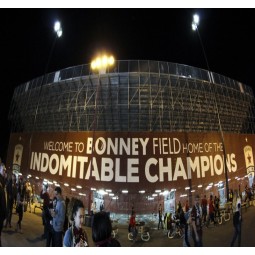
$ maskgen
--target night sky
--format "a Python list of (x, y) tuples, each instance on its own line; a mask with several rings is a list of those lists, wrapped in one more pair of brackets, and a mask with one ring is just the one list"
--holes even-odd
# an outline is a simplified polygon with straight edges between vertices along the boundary
[(194, 13), (200, 14), (200, 22), (199, 29), (211, 71), (230, 77), (253, 87), (255, 92), (255, 9), (178, 9), (169, 8), (159, 9), (83, 9), (0, 9), (1, 88), (0, 113), (0, 156), (5, 161), (10, 133), (9, 129), (8, 114), (13, 91), (18, 85), (44, 74), (55, 35), (53, 28), (55, 20), (61, 21), (63, 32), (63, 36), (57, 40), (47, 71), (50, 72), (77, 65), (90, 63), (97, 52), (104, 51), (111, 53), (119, 60), (151, 60), (166, 61), (184, 64), (206, 69), (207, 67), (198, 35), (190, 28)]

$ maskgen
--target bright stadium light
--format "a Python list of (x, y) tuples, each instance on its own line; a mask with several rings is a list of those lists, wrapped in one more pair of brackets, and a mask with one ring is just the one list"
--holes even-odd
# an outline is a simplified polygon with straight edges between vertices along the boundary
[(113, 66), (115, 62), (114, 57), (112, 56), (103, 55), (103, 56), (98, 57), (91, 62), (91, 69), (95, 71), (96, 70), (98, 70), (100, 74), (106, 73), (107, 66), (108, 67)]
[(56, 32), (57, 36), (57, 37), (61, 37), (62, 36), (62, 32), (61, 23), (58, 21), (56, 21), (54, 25), (54, 31)]
[(195, 25), (199, 25), (199, 17), (196, 13), (194, 16), (193, 14), (193, 21)]

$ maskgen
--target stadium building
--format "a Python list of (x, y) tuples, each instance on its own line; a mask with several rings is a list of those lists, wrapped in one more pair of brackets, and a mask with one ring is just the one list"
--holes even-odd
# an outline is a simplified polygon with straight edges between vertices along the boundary
[(252, 186), (254, 177), (255, 123), (254, 95), (251, 87), (227, 77), (210, 71), (175, 63), (145, 60), (116, 61), (113, 66), (96, 71), (92, 70), (91, 65), (81, 65), (53, 72), (22, 84), (15, 89), (9, 114), (12, 128), (7, 159), (7, 167), (21, 173), (35, 183), (37, 193), (40, 189), (42, 181), (46, 178), (52, 190), (58, 183), (63, 189), (65, 195), (82, 197), (89, 208), (92, 200), (96, 201), (98, 209), (102, 201), (108, 211), (126, 214), (130, 213), (133, 203), (137, 212), (142, 214), (156, 212), (158, 203), (164, 203), (165, 211), (174, 210), (176, 202), (191, 199), (194, 194), (220, 195), (222, 203), (226, 200), (226, 188), (243, 190), (246, 185)]

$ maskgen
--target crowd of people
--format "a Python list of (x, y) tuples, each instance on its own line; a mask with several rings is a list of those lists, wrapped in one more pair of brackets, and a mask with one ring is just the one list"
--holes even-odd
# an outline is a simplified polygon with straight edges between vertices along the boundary
[(15, 209), (18, 216), (18, 221), (14, 224), (14, 228), (16, 232), (22, 233), (22, 226), (23, 212), (29, 209), (31, 213), (31, 199), (32, 189), (31, 185), (29, 181), (24, 181), (21, 175), (17, 180), (15, 173), (8, 175), (4, 166), (0, 161), (0, 201), (1, 205), (0, 216), (0, 247), (1, 245), (1, 235), (3, 227), (8, 228), (6, 227), (12, 228), (12, 221), (13, 209)]
[[(211, 222), (215, 225), (217, 224), (215, 218), (220, 216), (220, 199), (216, 196), (210, 195), (208, 201), (205, 194), (201, 200), (200, 195), (196, 195), (195, 197), (193, 206), (189, 207), (188, 199), (183, 206), (179, 200), (175, 214), (169, 213), (165, 213), (163, 220), (162, 207), (159, 203), (158, 212), (158, 228), (163, 227), (169, 231), (173, 228), (173, 223), (177, 222), (180, 226), (183, 238), (183, 246), (189, 247), (193, 244), (195, 247), (199, 247), (203, 246), (203, 227), (208, 227)], [(235, 193), (233, 192), (231, 201), (232, 205), (233, 215), (233, 220), (234, 232), (232, 240), (229, 245), (233, 247), (238, 238), (238, 246), (241, 246), (241, 225), (242, 221), (241, 208), (242, 199), (241, 195), (239, 191), (235, 191)]]
[[(59, 247), (88, 247), (90, 246), (87, 234), (82, 226), (85, 218), (85, 212), (83, 202), (76, 198), (68, 199), (64, 199), (62, 195), (62, 189), (59, 187), (55, 187), (54, 192), (54, 198), (50, 199), (47, 183), (43, 183), (42, 189), (40, 193), (40, 196), (43, 201), (42, 210), (42, 221), (44, 228), (41, 238), (46, 240), (46, 246)], [(5, 168), (0, 163), (0, 246), (2, 246), (1, 240), (1, 236), (3, 228), (6, 227), (12, 228), (12, 220), (13, 210), (16, 209), (16, 213), (18, 216), (18, 220), (15, 224), (15, 231), (23, 234), (22, 227), (22, 223), (23, 215), (27, 210), (31, 213), (32, 194), (34, 193), (33, 189), (29, 181), (23, 180), (22, 176), (17, 179), (15, 174), (8, 176)], [(112, 237), (112, 224), (109, 214), (104, 211), (104, 206), (101, 202), (99, 213), (94, 208), (93, 210), (92, 239), (95, 247), (117, 247), (121, 245), (116, 239)]]
[[(61, 247), (89, 247), (89, 240), (87, 234), (82, 227), (85, 217), (85, 209), (82, 201), (76, 198), (63, 200), (62, 191), (60, 187), (55, 187), (54, 194), (54, 198), (50, 199), (47, 183), (44, 182), (40, 196), (43, 200), (42, 211), (42, 220), (44, 228), (42, 238), (46, 240), (46, 246)], [(220, 216), (220, 198), (211, 194), (208, 200), (205, 194), (202, 199), (196, 194), (194, 204), (190, 207), (188, 199), (184, 204), (178, 203), (174, 218), (171, 212), (163, 214), (163, 207), (160, 203), (158, 207), (158, 230), (164, 228), (168, 230), (172, 228), (174, 220), (179, 220), (183, 235), (183, 246), (203, 246), (203, 226), (208, 227), (211, 222), (215, 225), (217, 224), (215, 218)], [(1, 205), (0, 216), (0, 247), (1, 245), (1, 234), (4, 227), (12, 228), (12, 216), (14, 208), (18, 216), (18, 220), (14, 226), (16, 232), (22, 233), (22, 225), (23, 213), (27, 210), (31, 213), (31, 207), (33, 188), (29, 181), (25, 181), (21, 176), (16, 180), (16, 175), (12, 174), (7, 177), (6, 171), (0, 164), (0, 201)], [(92, 202), (91, 212), (92, 239), (96, 247), (105, 246), (117, 247), (121, 245), (116, 239), (112, 237), (112, 223), (110, 217), (104, 210), (104, 203), (100, 204), (98, 213), (96, 202)], [(234, 246), (237, 238), (238, 240), (238, 246), (241, 246), (241, 225), (242, 221), (241, 206), (242, 200), (240, 190), (236, 190), (235, 192), (231, 191), (229, 197), (232, 204), (234, 232), (230, 245)], [(135, 242), (137, 238), (136, 217), (136, 213), (133, 205), (131, 210), (128, 231), (133, 233), (133, 238)], [(246, 186), (244, 203), (253, 196), (252, 189)]]
[[(47, 184), (45, 184), (41, 193), (41, 198), (44, 198), (43, 209), (44, 233), (42, 238), (46, 238), (46, 246), (61, 247), (89, 247), (89, 240), (86, 232), (83, 227), (85, 216), (85, 211), (83, 202), (80, 199), (74, 198), (63, 200), (62, 191), (60, 187), (56, 187), (54, 191), (54, 198), (51, 204), (47, 190)], [(109, 216), (103, 209), (102, 204), (98, 213), (95, 208), (92, 208), (93, 221), (92, 224), (92, 239), (96, 247), (106, 246), (113, 247), (120, 246), (120, 243), (111, 235), (112, 231), (112, 224)]]

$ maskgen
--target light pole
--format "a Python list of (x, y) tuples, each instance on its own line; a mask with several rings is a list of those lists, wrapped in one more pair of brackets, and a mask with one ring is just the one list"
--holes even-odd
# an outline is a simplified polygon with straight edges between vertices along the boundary
[(38, 99), (36, 107), (34, 120), (33, 124), (32, 133), (34, 130), (37, 117), (38, 110), (40, 102), (41, 95), (43, 84), (45, 77), (46, 73), (47, 73), (50, 62), (52, 55), (56, 42), (57, 38), (59, 38), (61, 37), (63, 32), (62, 30), (61, 23), (58, 21), (56, 21), (54, 25), (54, 30), (56, 33), (56, 35), (52, 44), (49, 57), (44, 71), (44, 75), (43, 75), (42, 79), (38, 96)]
[(63, 32), (62, 30), (61, 23), (58, 21), (56, 21), (54, 25), (54, 30), (56, 34), (56, 35), (52, 44), (49, 57), (45, 68), (43, 77), (41, 83), (39, 92), (38, 97), (37, 105), (36, 107), (34, 121), (33, 126), (33, 130), (31, 131), (34, 131), (34, 129), (36, 121), (38, 110), (40, 102), (41, 95), (43, 84), (45, 78), (46, 72), (47, 74), (48, 69), (52, 56), (53, 51), (56, 43), (57, 38), (59, 38), (61, 37)]
[[(225, 149), (224, 136), (221, 123), (219, 111), (215, 93), (217, 92), (215, 91), (217, 90), (213, 89), (213, 97), (215, 102), (215, 106), (218, 120), (219, 128), (221, 136), (223, 153), (224, 159), (225, 179), (226, 185), (226, 189), (227, 203), (229, 200), (229, 194), (228, 175), (228, 171), (226, 161), (226, 153)], [(195, 15), (193, 15), (192, 29), (197, 32), (202, 48), (208, 71), (209, 79), (209, 83), (214, 89), (214, 84), (211, 84), (212, 80), (213, 82), (212, 76), (207, 58), (203, 44), (199, 31), (198, 27), (199, 23), (199, 17), (196, 13)]]
[[(29, 142), (29, 159), (31, 156), (31, 146), (33, 134), (34, 133), (37, 116), (38, 110), (40, 103), (41, 96), (43, 84), (45, 77), (46, 73), (47, 73), (50, 62), (52, 55), (54, 47), (56, 43), (57, 38), (61, 37), (63, 32), (62, 30), (61, 23), (58, 21), (56, 21), (54, 25), (54, 31), (56, 32), (56, 36), (55, 37), (51, 48), (50, 53), (45, 69), (43, 76), (41, 80), (38, 96), (37, 104), (36, 105), (34, 118), (32, 126), (31, 134)], [(28, 170), (29, 168), (29, 162), (28, 164)]]

